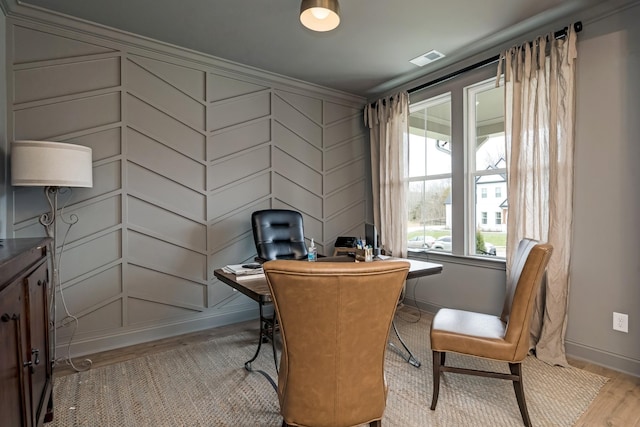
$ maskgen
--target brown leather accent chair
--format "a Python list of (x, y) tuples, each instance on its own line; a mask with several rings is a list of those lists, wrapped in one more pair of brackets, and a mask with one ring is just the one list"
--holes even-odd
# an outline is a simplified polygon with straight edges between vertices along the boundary
[[(548, 244), (537, 244), (535, 240), (523, 239), (519, 244), (514, 260), (512, 270), (507, 282), (507, 291), (503, 310), (501, 316), (497, 316), (454, 309), (440, 309), (435, 316), (431, 325), (430, 336), (433, 355), (433, 392), (431, 410), (435, 410), (438, 398), (440, 377), (443, 372), (458, 373), (504, 379), (512, 381), (521, 415), (526, 426), (531, 426), (524, 395), (521, 364), (527, 355), (529, 348), (529, 327), (535, 298), (547, 265), (552, 253), (552, 246)], [(445, 366), (445, 352), (454, 352), (472, 356), (508, 362), (511, 374), (473, 370), (459, 367)]]
[(380, 426), (386, 404), (387, 390), (384, 377), (384, 363), (389, 333), (397, 302), (411, 264), (404, 261), (382, 261), (361, 263), (329, 262), (306, 262), (287, 260), (267, 261), (263, 266), (279, 321), (283, 346), (278, 377), (278, 395), (284, 426), (345, 427), (368, 423), (372, 426)]

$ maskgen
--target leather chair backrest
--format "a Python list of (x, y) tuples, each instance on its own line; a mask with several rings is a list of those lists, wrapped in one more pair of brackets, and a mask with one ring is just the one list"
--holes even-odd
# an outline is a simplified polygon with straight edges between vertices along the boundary
[(307, 249), (304, 237), (303, 218), (300, 212), (291, 210), (277, 209), (269, 209), (252, 212), (252, 220), (251, 218), (254, 240), (258, 257), (264, 260), (287, 259), (303, 259), (307, 257)]
[(545, 271), (553, 250), (552, 246), (548, 244), (538, 244), (530, 239), (523, 239), (520, 243), (516, 253), (510, 276), (507, 281), (508, 287), (501, 319), (508, 324), (505, 335), (505, 341), (514, 346), (514, 360), (522, 360), (529, 351), (529, 328), (535, 300), (540, 286), (545, 276)]
[(306, 262), (277, 260), (264, 263), (264, 269), (280, 323), (283, 346), (278, 381), (278, 392), (282, 416), (291, 425), (328, 426), (358, 425), (382, 418), (386, 402), (386, 388), (384, 380), (384, 358), (389, 333), (397, 302), (409, 269), (409, 263), (402, 261), (383, 261), (354, 263), (336, 262)]

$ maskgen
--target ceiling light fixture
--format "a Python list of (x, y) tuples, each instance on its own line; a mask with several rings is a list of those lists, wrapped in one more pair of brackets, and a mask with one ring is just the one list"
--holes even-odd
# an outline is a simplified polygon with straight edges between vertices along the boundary
[(306, 27), (314, 31), (323, 32), (329, 31), (334, 29), (340, 24), (339, 7), (338, 0), (303, 0), (300, 9), (300, 22)]

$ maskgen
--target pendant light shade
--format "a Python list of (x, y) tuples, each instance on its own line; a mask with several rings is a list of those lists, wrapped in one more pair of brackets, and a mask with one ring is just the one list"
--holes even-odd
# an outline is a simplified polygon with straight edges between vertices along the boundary
[(340, 24), (339, 7), (338, 0), (303, 0), (300, 9), (300, 22), (306, 27), (314, 31), (323, 32), (335, 29)]

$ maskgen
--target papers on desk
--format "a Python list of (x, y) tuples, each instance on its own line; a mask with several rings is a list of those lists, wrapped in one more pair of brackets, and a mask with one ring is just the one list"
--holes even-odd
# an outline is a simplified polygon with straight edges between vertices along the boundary
[(256, 268), (247, 268), (242, 266), (244, 265), (241, 264), (237, 265), (228, 265), (221, 269), (227, 273), (235, 274), (238, 280), (252, 279), (263, 278), (264, 274), (262, 267)]

